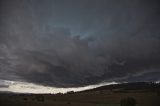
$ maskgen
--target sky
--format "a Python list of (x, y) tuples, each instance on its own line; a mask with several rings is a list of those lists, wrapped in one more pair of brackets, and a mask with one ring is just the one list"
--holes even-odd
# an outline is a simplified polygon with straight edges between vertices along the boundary
[(6, 86), (5, 82), (20, 82), (44, 86), (65, 88), (76, 87), (82, 87), (102, 83), (111, 82), (122, 83), (120, 82), (154, 81), (160, 81), (160, 15), (159, 0), (0, 0), (0, 88), (9, 88), (10, 84)]

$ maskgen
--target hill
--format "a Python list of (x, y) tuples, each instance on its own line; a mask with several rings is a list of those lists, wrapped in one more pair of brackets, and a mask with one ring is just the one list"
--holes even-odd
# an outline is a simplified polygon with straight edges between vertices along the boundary
[(78, 92), (69, 92), (66, 94), (22, 94), (8, 93), (10, 92), (0, 94), (0, 106), (160, 106), (160, 84), (151, 83), (145, 82), (135, 82), (133, 83), (127, 83), (119, 84), (104, 86), (89, 90)]

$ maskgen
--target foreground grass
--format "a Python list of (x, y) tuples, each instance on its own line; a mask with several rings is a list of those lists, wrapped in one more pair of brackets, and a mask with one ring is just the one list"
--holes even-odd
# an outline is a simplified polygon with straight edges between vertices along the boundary
[(120, 100), (127, 97), (132, 97), (136, 99), (137, 105), (135, 106), (160, 106), (160, 97), (157, 93), (157, 92), (135, 92), (120, 93), (108, 91), (104, 91), (102, 92), (93, 92), (79, 93), (63, 94), (65, 95), (60, 94), (54, 95), (16, 95), (6, 94), (0, 95), (0, 106), (120, 106)]
[[(125, 98), (132, 98), (131, 100), (135, 101), (136, 102), (136, 106), (160, 106), (160, 85), (158, 84), (138, 83), (134, 84), (126, 84), (116, 85), (106, 86), (87, 91), (81, 92), (76, 93), (72, 92), (65, 94), (58, 94), (54, 95), (48, 94), (23, 94), (1, 93), (0, 96), (0, 106), (121, 106), (123, 100), (128, 100)], [(132, 105), (123, 105), (126, 106), (134, 106)]]

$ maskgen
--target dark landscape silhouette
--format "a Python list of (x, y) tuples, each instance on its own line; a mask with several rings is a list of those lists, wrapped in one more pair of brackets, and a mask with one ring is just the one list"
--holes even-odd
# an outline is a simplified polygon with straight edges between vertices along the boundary
[(117, 84), (99, 87), (94, 89), (84, 91), (76, 92), (72, 92), (72, 91), (65, 94), (60, 93), (56, 94), (22, 94), (7, 92), (1, 92), (0, 99), (0, 106), (83, 106), (132, 106), (159, 106), (160, 104), (160, 85), (159, 83), (145, 82), (136, 82), (132, 83), (129, 83)]

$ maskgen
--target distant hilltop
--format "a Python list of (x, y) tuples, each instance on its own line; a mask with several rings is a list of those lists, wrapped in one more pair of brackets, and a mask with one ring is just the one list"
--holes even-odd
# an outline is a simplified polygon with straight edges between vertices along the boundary
[(155, 91), (157, 91), (158, 90), (159, 92), (160, 88), (160, 83), (148, 82), (133, 82), (129, 83), (125, 83), (117, 84), (107, 85), (91, 89), (90, 90), (80, 91), (81, 93), (84, 92), (100, 91), (107, 90), (114, 91), (118, 91), (116, 92), (120, 91), (124, 91), (135, 90), (152, 91), (150, 90)]

